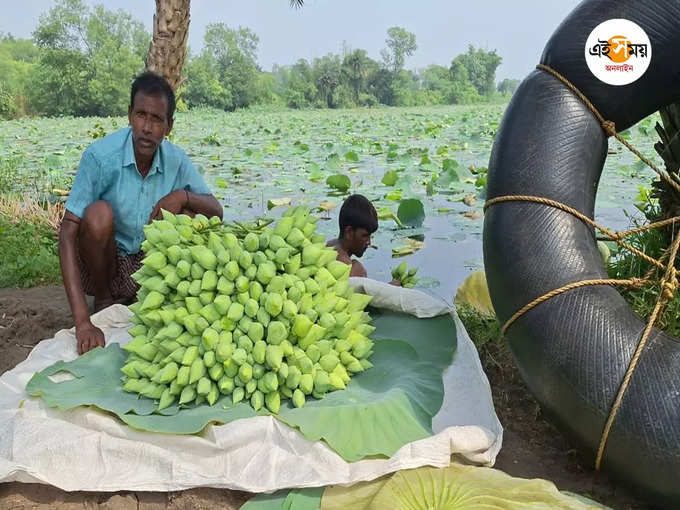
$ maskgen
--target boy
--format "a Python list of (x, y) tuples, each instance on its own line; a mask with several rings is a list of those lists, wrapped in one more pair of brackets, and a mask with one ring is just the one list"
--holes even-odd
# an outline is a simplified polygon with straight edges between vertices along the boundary
[(347, 198), (340, 209), (339, 218), (339, 237), (328, 242), (327, 245), (335, 248), (338, 253), (337, 259), (351, 266), (350, 277), (367, 277), (367, 272), (363, 265), (357, 260), (353, 260), (352, 256), (361, 257), (371, 243), (371, 235), (378, 229), (378, 219), (376, 209), (366, 197), (358, 194), (354, 194)]

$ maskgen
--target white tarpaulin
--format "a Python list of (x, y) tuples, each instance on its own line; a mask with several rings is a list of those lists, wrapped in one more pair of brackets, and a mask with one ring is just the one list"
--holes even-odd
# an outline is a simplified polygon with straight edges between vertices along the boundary
[[(68, 411), (49, 408), (41, 399), (28, 397), (24, 388), (33, 374), (60, 360), (72, 360), (77, 357), (74, 329), (59, 331), (54, 338), (40, 342), (23, 362), (0, 377), (0, 482), (18, 481), (49, 484), (68, 491), (171, 491), (201, 486), (263, 492), (286, 488), (347, 484), (374, 479), (391, 472), (427, 465), (438, 467), (448, 466), (453, 455), (479, 465), (493, 465), (502, 441), (502, 428), (494, 411), (489, 384), (483, 371), (475, 348), (455, 313), (441, 302), (422, 293), (358, 278), (353, 284), (376, 297), (372, 304), (422, 316), (453, 313), (457, 329), (457, 349), (453, 361), (443, 374), (445, 394), (442, 407), (433, 420), (434, 436), (405, 445), (389, 459), (370, 459), (347, 463), (323, 442), (311, 442), (296, 430), (267, 415), (239, 420), (223, 425), (209, 425), (199, 435), (185, 436), (150, 433), (132, 429), (113, 416), (95, 409), (83, 407)], [(107, 342), (128, 343), (131, 312), (121, 305), (115, 305), (93, 316), (92, 321), (105, 332)]]

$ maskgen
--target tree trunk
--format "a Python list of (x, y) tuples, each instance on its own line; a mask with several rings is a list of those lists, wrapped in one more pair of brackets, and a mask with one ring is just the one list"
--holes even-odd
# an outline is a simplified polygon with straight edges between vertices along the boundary
[(156, 12), (154, 16), (153, 31), (153, 36), (147, 56), (146, 63), (147, 69), (165, 77), (175, 92), (182, 83), (181, 71), (185, 60), (190, 17), (190, 0), (156, 0)]

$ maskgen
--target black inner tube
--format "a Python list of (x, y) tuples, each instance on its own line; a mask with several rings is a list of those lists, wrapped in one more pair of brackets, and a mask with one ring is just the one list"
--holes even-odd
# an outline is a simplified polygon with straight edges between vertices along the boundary
[[(566, 292), (530, 310), (509, 328), (507, 335), (522, 377), (545, 410), (594, 457), (607, 416), (645, 325), (613, 287), (586, 287)], [(680, 1), (591, 0), (581, 3), (557, 29), (545, 48), (541, 61), (561, 73), (586, 95), (606, 120), (614, 121), (619, 132), (666, 105), (680, 100)], [(545, 71), (533, 71), (519, 87), (505, 113), (490, 158), (487, 198), (509, 195), (535, 195), (562, 202), (593, 218), (595, 197), (608, 146), (606, 135), (593, 113), (566, 86)], [(597, 249), (594, 230), (566, 212), (541, 204), (509, 201), (488, 208), (484, 225), (484, 259), (490, 294), (501, 323), (530, 301), (566, 284), (587, 279), (608, 278)], [(603, 468), (663, 502), (680, 503), (680, 342), (660, 331), (653, 330), (613, 426), (603, 458)], [(611, 87), (593, 76), (584, 60), (586, 37), (600, 22), (616, 18), (628, 19), (640, 25), (649, 36), (654, 54), (647, 72), (633, 84)]]

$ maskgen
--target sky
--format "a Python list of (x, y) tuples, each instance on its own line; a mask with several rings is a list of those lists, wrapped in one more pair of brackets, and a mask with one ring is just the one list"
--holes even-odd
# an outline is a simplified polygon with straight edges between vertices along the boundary
[[(565, 17), (579, 2), (575, 0), (548, 1), (544, 0), (482, 0), (461, 2), (456, 0), (306, 0), (304, 8), (292, 9), (288, 0), (192, 0), (189, 45), (193, 54), (200, 52), (206, 24), (220, 21), (231, 27), (246, 26), (260, 36), (258, 62), (264, 70), (270, 70), (273, 64), (285, 65), (294, 63), (298, 58), (312, 59), (330, 53), (342, 53), (343, 43), (352, 49), (363, 48), (374, 59), (380, 59), (380, 50), (384, 48), (387, 29), (392, 26), (402, 26), (416, 35), (418, 50), (404, 62), (407, 69), (419, 69), (431, 64), (449, 66), (454, 57), (466, 51), (469, 44), (489, 50), (495, 50), (503, 59), (496, 75), (498, 81), (507, 78), (524, 78), (535, 66), (549, 37)], [(10, 33), (17, 37), (30, 37), (38, 22), (40, 15), (54, 5), (54, 0), (24, 0), (4, 4), (0, 21), (0, 32)], [(151, 0), (106, 0), (105, 5), (109, 10), (122, 9), (129, 12), (151, 31), (155, 2)], [(102, 1), (84, 0), (89, 6)]]

